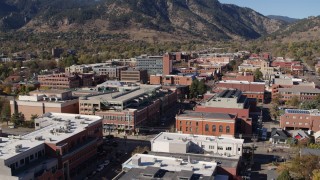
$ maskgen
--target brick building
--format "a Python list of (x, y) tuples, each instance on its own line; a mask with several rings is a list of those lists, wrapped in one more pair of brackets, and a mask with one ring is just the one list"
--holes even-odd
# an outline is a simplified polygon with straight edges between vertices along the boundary
[(118, 91), (114, 91), (110, 93), (107, 93), (100, 95), (80, 98), (79, 103), (79, 110), (80, 114), (94, 114), (103, 117), (103, 122), (107, 130), (122, 130), (131, 131), (142, 125), (151, 123), (155, 123), (159, 122), (161, 116), (168, 108), (172, 107), (177, 100), (177, 93), (167, 90), (162, 90), (161, 86), (147, 85), (139, 85), (141, 86), (129, 87), (126, 90), (122, 89)]
[(192, 82), (195, 78), (195, 75), (168, 75), (164, 76), (158, 75), (151, 75), (150, 78), (150, 84), (159, 85), (159, 84), (166, 85), (185, 85), (190, 86)]
[(24, 115), (25, 120), (30, 120), (32, 115), (36, 115), (40, 116), (48, 112), (61, 113), (66, 113), (79, 114), (79, 108), (78, 99), (72, 97), (72, 91), (54, 90), (37, 90), (29, 93), (31, 95), (20, 95), (17, 100), (11, 100), (10, 103), (11, 113), (20, 112)]
[(41, 87), (44, 87), (56, 89), (67, 89), (76, 88), (80, 87), (80, 77), (77, 75), (69, 75), (62, 73), (60, 74), (43, 75), (39, 75), (38, 78), (38, 80), (40, 84)]
[(254, 82), (255, 80), (253, 74), (248, 72), (243, 72), (245, 73), (232, 73), (224, 74), (223, 78), (222, 76), (222, 81), (232, 80), (237, 81), (243, 81)]
[(176, 124), (177, 132), (183, 133), (186, 134), (193, 134), (206, 135), (219, 136), (225, 134), (231, 135), (234, 136), (236, 132), (236, 124), (237, 119), (236, 115), (228, 114), (214, 113), (206, 112), (202, 112), (186, 111), (176, 117)]
[(213, 91), (218, 92), (220, 92), (227, 89), (237, 89), (242, 91), (243, 95), (244, 95), (249, 98), (253, 98), (257, 99), (258, 102), (264, 102), (265, 100), (265, 83), (263, 82), (257, 82), (239, 81), (231, 80), (227, 80), (225, 81), (221, 81), (218, 83), (216, 85), (213, 90)]
[(106, 64), (96, 64), (98, 65), (94, 65), (92, 68), (95, 73), (99, 75), (104, 75), (108, 77), (110, 79), (115, 79), (119, 80), (120, 78), (121, 71), (126, 70), (127, 70), (127, 67), (125, 66), (110, 66)]
[(147, 70), (149, 75), (153, 75), (158, 74), (168, 75), (171, 74), (173, 66), (172, 64), (173, 62), (174, 57), (172, 54), (168, 53), (167, 53), (162, 56), (150, 56), (144, 55), (137, 57), (136, 58), (136, 68), (138, 69)]
[(252, 124), (253, 114), (255, 113), (256, 107), (256, 101), (252, 101), (247, 98), (247, 97), (241, 94), (243, 93), (239, 90), (225, 90), (221, 92), (220, 92), (208, 99), (203, 103), (202, 104), (195, 107), (195, 112), (214, 113), (233, 114), (238, 120), (236, 125), (235, 132), (237, 134), (241, 133), (244, 134), (251, 134), (252, 132)]
[(301, 101), (308, 100), (312, 100), (316, 98), (320, 93), (320, 89), (314, 88), (305, 87), (293, 86), (295, 87), (286, 88), (282, 88), (278, 89), (278, 92), (280, 99), (281, 100), (285, 102), (291, 99), (296, 96)]
[(280, 116), (280, 127), (285, 129), (288, 130), (294, 130), (299, 129), (306, 130), (310, 130), (314, 132), (320, 131), (320, 114), (319, 110), (311, 110), (291, 109), (286, 109), (284, 114)]
[(122, 82), (139, 82), (144, 84), (148, 82), (148, 75), (147, 70), (141, 70), (131, 69), (127, 69), (129, 70), (124, 70), (120, 73), (121, 78), (120, 78)]
[(89, 160), (93, 161), (97, 154), (98, 147), (102, 145), (102, 119), (98, 116), (89, 116), (58, 113), (47, 113), (35, 120), (36, 129), (34, 132), (21, 136), (11, 136), (7, 138), (2, 137), (2, 143), (6, 142), (6, 146), (0, 146), (1, 153), (0, 160), (0, 179), (6, 179), (10, 180), (25, 179), (74, 179), (77, 173), (81, 172)]

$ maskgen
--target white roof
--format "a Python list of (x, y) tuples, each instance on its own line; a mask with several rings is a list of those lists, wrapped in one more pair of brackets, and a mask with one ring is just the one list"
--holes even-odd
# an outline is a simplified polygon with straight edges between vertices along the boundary
[(138, 96), (140, 96), (154, 90), (159, 89), (162, 87), (158, 85), (139, 85), (141, 86), (137, 86), (137, 88), (132, 90), (133, 91), (125, 92), (117, 92), (106, 94), (96, 96), (88, 97), (88, 99), (93, 100), (105, 100), (109, 102), (123, 102), (134, 98)]
[[(133, 156), (123, 164), (123, 167), (132, 168), (139, 168), (144, 169), (150, 166), (153, 167), (158, 167), (165, 170), (178, 172), (179, 171), (187, 170), (188, 171), (193, 171), (195, 175), (196, 174), (200, 174), (206, 176), (212, 176), (216, 169), (217, 165), (217, 163), (213, 161), (214, 162), (197, 161), (190, 159), (190, 161), (186, 161), (182, 159), (171, 157), (160, 156), (144, 154), (136, 154)], [(135, 163), (135, 161), (139, 159), (140, 159), (140, 164)]]
[(170, 142), (177, 143), (186, 144), (190, 141), (195, 142), (211, 142), (209, 141), (220, 143), (236, 143), (243, 144), (244, 140), (245, 139), (237, 139), (231, 136), (226, 135), (222, 136), (213, 136), (201, 135), (185, 134), (175, 133), (161, 132), (161, 133), (151, 140), (151, 142), (157, 141), (160, 142)]
[[(47, 126), (43, 128), (22, 136), (18, 136), (6, 138), (2, 138), (2, 142), (0, 142), (0, 159), (8, 159), (17, 155), (18, 154), (38, 146), (44, 145), (46, 143), (56, 144), (67, 138), (68, 138), (83, 131), (88, 127), (96, 124), (101, 122), (101, 117), (97, 116), (87, 115), (83, 115), (60, 113), (47, 113), (35, 120), (44, 122), (47, 121)], [(21, 152), (16, 152), (14, 148), (18, 145), (22, 145)], [(36, 140), (40, 137), (40, 140)]]

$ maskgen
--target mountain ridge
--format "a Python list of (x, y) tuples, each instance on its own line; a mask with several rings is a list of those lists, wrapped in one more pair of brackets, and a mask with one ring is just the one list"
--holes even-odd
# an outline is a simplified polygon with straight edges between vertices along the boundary
[(300, 20), (302, 19), (288, 17), (288, 16), (273, 15), (268, 15), (267, 17), (271, 19), (280, 20), (278, 21), (283, 21), (283, 22), (291, 24)]
[(267, 34), (274, 32), (284, 25), (283, 22), (266, 17), (259, 13), (249, 8), (242, 8), (235, 5), (226, 4), (222, 4), (217, 0), (100, 0), (96, 1), (86, 0), (25, 0), (21, 1), (17, 0), (4, 0), (0, 5), (0, 9), (9, 9), (0, 13), (0, 30), (5, 31), (24, 31), (43, 32), (66, 31), (103, 32), (124, 32), (141, 39), (148, 34), (154, 38), (161, 38), (160, 33), (165, 37), (170, 38), (175, 37), (180, 39), (187, 38), (193, 38), (207, 40), (248, 39), (255, 39)]

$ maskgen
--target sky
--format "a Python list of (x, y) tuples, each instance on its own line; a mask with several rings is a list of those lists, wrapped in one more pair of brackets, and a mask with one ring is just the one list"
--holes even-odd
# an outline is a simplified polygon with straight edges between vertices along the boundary
[(237, 6), (244, 7), (248, 7), (264, 15), (276, 15), (287, 16), (293, 18), (300, 18), (298, 19), (306, 18), (310, 16), (319, 16), (320, 14), (320, 0), (218, 0), (222, 3), (231, 4), (239, 5)]

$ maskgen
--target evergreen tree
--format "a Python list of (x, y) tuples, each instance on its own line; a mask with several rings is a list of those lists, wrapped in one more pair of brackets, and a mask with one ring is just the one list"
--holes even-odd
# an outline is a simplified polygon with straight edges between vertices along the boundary
[(190, 98), (196, 98), (198, 95), (198, 86), (199, 82), (198, 79), (194, 79), (192, 82), (191, 86), (190, 87)]
[(202, 79), (198, 84), (197, 89), (198, 91), (198, 95), (202, 95), (206, 93), (207, 90), (206, 87), (204, 79)]

